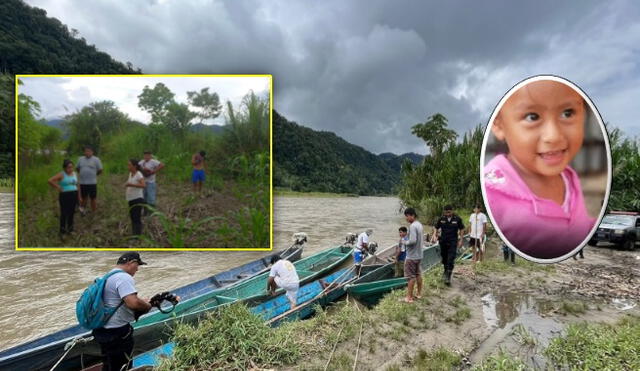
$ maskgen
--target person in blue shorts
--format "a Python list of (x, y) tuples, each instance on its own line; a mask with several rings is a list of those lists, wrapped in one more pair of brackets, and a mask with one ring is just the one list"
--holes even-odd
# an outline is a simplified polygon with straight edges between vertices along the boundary
[(192, 162), (191, 160), (193, 166), (192, 177), (193, 188), (194, 192), (199, 193), (201, 192), (202, 186), (205, 180), (205, 158), (206, 154), (204, 150), (200, 151), (192, 156)]
[(353, 253), (354, 261), (356, 268), (356, 275), (359, 277), (362, 263), (365, 258), (369, 253), (369, 237), (373, 234), (373, 229), (369, 228), (366, 231), (361, 233), (358, 237), (357, 243)]

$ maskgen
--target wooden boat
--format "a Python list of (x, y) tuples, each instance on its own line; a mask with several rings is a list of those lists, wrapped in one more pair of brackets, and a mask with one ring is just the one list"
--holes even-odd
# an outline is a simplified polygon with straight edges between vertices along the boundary
[[(394, 278), (394, 263), (388, 263), (362, 276), (353, 282), (346, 285), (345, 289), (348, 294), (364, 304), (370, 306), (377, 304), (384, 294), (407, 285), (408, 280), (404, 277)], [(423, 272), (432, 268), (441, 262), (440, 246), (437, 244), (423, 248), (423, 258), (421, 262), (421, 269)]]
[[(337, 271), (300, 287), (297, 296), (297, 306), (294, 310), (290, 310), (290, 303), (286, 295), (282, 294), (256, 305), (252, 305), (251, 301), (247, 302), (250, 307), (251, 312), (261, 317), (271, 325), (276, 326), (284, 322), (307, 318), (313, 315), (317, 304), (323, 307), (338, 299), (345, 294), (344, 285), (355, 279), (355, 273), (353, 268), (345, 268)], [(162, 359), (173, 356), (175, 343), (169, 342), (133, 358), (133, 369), (142, 369), (146, 367), (158, 366)], [(380, 267), (379, 265), (363, 266), (363, 273), (368, 273)]]
[[(63, 361), (57, 366), (56, 370), (82, 369), (84, 360), (87, 365), (98, 359), (100, 354), (99, 346), (92, 340), (91, 333), (81, 326), (74, 326), (5, 350), (0, 353), (0, 369), (48, 370), (69, 350)], [(186, 301), (204, 295), (209, 292), (228, 286), (265, 270), (269, 265), (271, 258), (275, 253), (243, 265), (176, 289), (172, 291)], [(302, 244), (294, 244), (291, 248), (278, 252), (282, 256), (286, 256), (290, 260), (294, 261), (299, 260), (303, 249)], [(162, 332), (157, 329), (146, 329), (139, 332), (150, 337), (155, 333)], [(160, 312), (154, 311), (145, 317), (151, 317)], [(74, 344), (71, 349), (64, 349), (68, 345)]]

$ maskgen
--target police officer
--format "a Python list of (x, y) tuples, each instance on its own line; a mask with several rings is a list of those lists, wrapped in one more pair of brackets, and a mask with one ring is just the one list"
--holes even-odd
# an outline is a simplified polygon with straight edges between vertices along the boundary
[(464, 228), (463, 222), (461, 218), (453, 213), (453, 209), (451, 205), (445, 205), (443, 215), (439, 218), (435, 226), (436, 230), (439, 230), (438, 237), (441, 250), (442, 262), (444, 269), (443, 279), (446, 285), (450, 286), (451, 282), (451, 278), (454, 266), (455, 259), (457, 255), (457, 248), (462, 245), (462, 239)]

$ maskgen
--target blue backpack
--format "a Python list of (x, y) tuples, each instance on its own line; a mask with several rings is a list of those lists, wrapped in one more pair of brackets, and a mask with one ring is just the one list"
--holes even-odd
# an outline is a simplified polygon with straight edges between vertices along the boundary
[(76, 316), (81, 326), (91, 330), (103, 327), (123, 303), (122, 300), (117, 307), (106, 307), (103, 300), (103, 293), (107, 279), (116, 273), (123, 272), (122, 270), (116, 270), (106, 274), (102, 277), (96, 278), (93, 283), (82, 293), (76, 304)]

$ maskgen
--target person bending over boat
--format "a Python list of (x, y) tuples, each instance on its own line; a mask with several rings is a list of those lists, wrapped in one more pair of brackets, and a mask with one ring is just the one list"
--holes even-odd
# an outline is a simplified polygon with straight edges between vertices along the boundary
[(373, 234), (373, 229), (369, 228), (365, 230), (367, 231), (361, 233), (358, 237), (357, 243), (353, 253), (354, 261), (356, 268), (356, 275), (360, 277), (360, 272), (362, 263), (366, 255), (369, 254), (369, 237)]
[(273, 297), (277, 288), (280, 287), (286, 291), (286, 295), (293, 310), (297, 305), (297, 294), (299, 287), (299, 277), (294, 266), (290, 261), (283, 259), (278, 255), (276, 254), (271, 259), (272, 266), (269, 275), (267, 285), (267, 289)]
[[(420, 266), (423, 258), (423, 226), (417, 219), (417, 212), (412, 208), (407, 208), (404, 213), (406, 220), (410, 225), (409, 229), (408, 240), (401, 240), (400, 243), (404, 244), (406, 251), (406, 258), (404, 268), (404, 272), (405, 276), (408, 280), (407, 291), (407, 295), (403, 301), (410, 303), (417, 299), (421, 298), (422, 286), (423, 285)], [(414, 296), (414, 286), (417, 286), (416, 291)]]
[(110, 276), (105, 283), (103, 298), (106, 307), (119, 307), (103, 327), (93, 330), (92, 334), (101, 347), (104, 371), (121, 370), (125, 365), (127, 370), (132, 364), (132, 353), (134, 345), (133, 334), (133, 328), (130, 323), (135, 321), (136, 313), (147, 313), (152, 307), (148, 301), (138, 297), (133, 277), (138, 270), (139, 266), (145, 264), (137, 252), (127, 252), (119, 257), (114, 270), (122, 271)]

